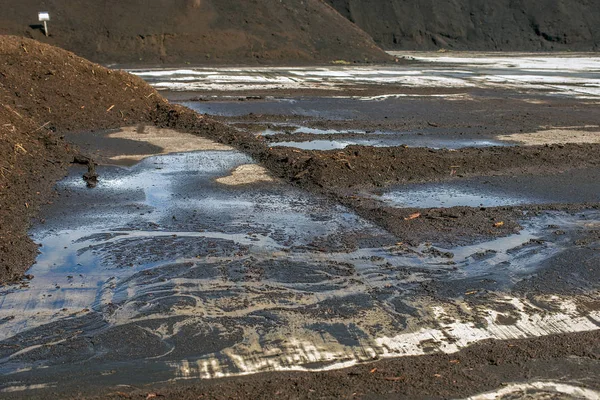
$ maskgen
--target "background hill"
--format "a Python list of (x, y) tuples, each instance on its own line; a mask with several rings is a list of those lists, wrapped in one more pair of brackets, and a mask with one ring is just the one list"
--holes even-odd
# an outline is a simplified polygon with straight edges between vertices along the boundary
[[(334, 60), (359, 61), (389, 61), (388, 56), (376, 46), (371, 38), (321, 0), (77, 0), (4, 0), (0, 14), (0, 34), (11, 34), (32, 38), (67, 49), (96, 62), (109, 63), (181, 64), (186, 63), (298, 63), (330, 62)], [(45, 38), (37, 17), (37, 11), (49, 11), (52, 19), (49, 26), (50, 38)]]
[(556, 50), (591, 51), (600, 49), (600, 2), (595, 0), (401, 0), (326, 0), (329, 4), (372, 36), (377, 44), (388, 50), (395, 49), (428, 50), (442, 48), (468, 50), (502, 50), (525, 51)]

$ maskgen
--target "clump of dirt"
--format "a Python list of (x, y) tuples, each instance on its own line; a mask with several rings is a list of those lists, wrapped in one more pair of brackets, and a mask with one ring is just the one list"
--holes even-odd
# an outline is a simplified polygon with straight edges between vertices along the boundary
[(474, 240), (500, 236), (504, 236), (519, 232), (521, 228), (518, 222), (524, 218), (524, 210), (529, 207), (500, 207), (486, 208), (461, 207), (422, 209), (410, 208), (397, 208), (383, 205), (379, 202), (371, 199), (352, 196), (339, 196), (338, 201), (355, 211), (358, 215), (375, 223), (394, 235), (406, 245), (417, 245), (427, 242), (435, 241), (436, 245), (447, 245), (452, 246), (470, 244)]
[(600, 34), (596, 28), (600, 22), (600, 16), (594, 3), (586, 0), (539, 0), (519, 1), (501, 0), (492, 2), (460, 0), (449, 2), (442, 2), (430, 0), (377, 0), (373, 1), (351, 0), (325, 0), (343, 15), (373, 36), (377, 43), (387, 49), (406, 49), (419, 50), (438, 49), (526, 51), (554, 50), (575, 51), (596, 51), (600, 46)]
[(181, 64), (268, 63), (272, 64), (329, 62), (384, 62), (392, 59), (375, 44), (369, 35), (347, 20), (321, 0), (158, 0), (98, 1), (72, 0), (67, 3), (60, 0), (44, 1), (44, 11), (50, 12), (49, 37), (45, 37), (42, 26), (38, 22), (35, 13), (41, 7), (38, 0), (13, 0), (0, 16), (0, 34), (21, 35), (65, 48), (96, 62), (128, 64)]
[[(54, 182), (62, 176), (71, 162), (81, 162), (77, 152), (60, 137), (61, 132), (117, 127), (151, 119), (158, 105), (168, 105), (154, 90), (140, 79), (123, 72), (109, 70), (94, 64), (69, 52), (30, 40), (11, 36), (0, 36), (0, 147), (0, 282), (18, 278), (33, 262), (36, 255), (36, 245), (26, 236), (30, 219), (34, 217), (39, 206), (50, 199)], [(93, 181), (93, 169), (89, 175)]]

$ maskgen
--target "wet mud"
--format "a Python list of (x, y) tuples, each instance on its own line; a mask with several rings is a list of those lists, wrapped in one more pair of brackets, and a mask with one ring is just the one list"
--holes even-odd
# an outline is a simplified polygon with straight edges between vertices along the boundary
[[(395, 242), (397, 238), (332, 201), (282, 184), (266, 183), (238, 188), (220, 184), (217, 180), (252, 160), (238, 152), (203, 151), (150, 157), (133, 167), (98, 167), (101, 178), (95, 190), (86, 189), (77, 170), (58, 185), (60, 200), (44, 212), (45, 223), (32, 230), (33, 238), (42, 244), (41, 254), (26, 283), (1, 290), (3, 391), (21, 394), (20, 387), (34, 384), (50, 389), (65, 376), (96, 380), (110, 386), (125, 383), (136, 386), (160, 381), (223, 377), (276, 370), (327, 370), (380, 359), (436, 353), (454, 353), (469, 345), (490, 338), (510, 338), (596, 330), (597, 309), (592, 306), (599, 277), (583, 275), (587, 265), (596, 265), (600, 238), (597, 233), (598, 212), (547, 212), (523, 222), (523, 229), (507, 237), (451, 248), (430, 245), (412, 246)], [(533, 290), (527, 279), (541, 279), (577, 257), (589, 260), (567, 276), (562, 273), (560, 291), (555, 282), (545, 290)]]
[[(589, 143), (522, 146), (518, 144), (457, 148), (434, 148), (426, 138), (460, 140), (462, 129), (473, 139), (492, 140), (521, 126), (527, 134), (548, 126), (595, 126), (597, 116), (588, 100), (537, 93), (553, 110), (525, 101), (508, 114), (497, 107), (504, 91), (482, 96), (467, 112), (452, 99), (301, 99), (312, 106), (330, 104), (317, 115), (270, 109), (278, 100), (251, 99), (255, 112), (220, 113), (226, 128), (181, 107), (159, 108), (153, 118), (157, 127), (177, 132), (169, 135), (199, 134), (207, 140), (202, 148), (167, 148), (136, 127), (126, 128), (127, 136), (104, 132), (79, 137), (92, 153), (96, 142), (104, 144), (97, 188), (86, 189), (79, 166), (57, 185), (59, 200), (45, 207), (31, 234), (42, 252), (23, 283), (0, 288), (0, 391), (16, 398), (79, 393), (81, 397), (258, 398), (277, 396), (285, 398), (466, 398), (470, 396), (516, 396), (523, 391), (593, 397), (599, 393), (598, 364), (600, 214), (597, 196), (598, 144)], [(372, 128), (415, 136), (415, 147), (379, 147), (350, 145), (343, 149), (323, 151), (274, 146), (268, 137), (279, 131), (334, 140), (336, 135), (373, 135)], [(408, 121), (407, 114), (426, 105), (441, 114), (435, 121), (420, 114)], [(114, 166), (120, 148), (122, 154), (143, 156), (141, 161)], [(485, 121), (498, 125), (486, 132)]]
[[(268, 152), (258, 150), (252, 154), (276, 175), (299, 186), (334, 198), (408, 242), (428, 241), (432, 231), (438, 240), (459, 243), (487, 236), (507, 235), (519, 228), (518, 220), (528, 210), (518, 206), (535, 204), (529, 211), (544, 209), (543, 203), (554, 209), (565, 203), (578, 203), (583, 208), (596, 204), (594, 170), (598, 164), (597, 149), (593, 139), (598, 133), (598, 114), (595, 110), (594, 77), (591, 71), (598, 67), (596, 58), (537, 59), (524, 57), (494, 59), (487, 64), (487, 57), (459, 58), (431, 56), (423, 70), (416, 73), (409, 67), (372, 69), (364, 71), (329, 68), (320, 70), (279, 68), (274, 78), (258, 70), (249, 72), (265, 78), (257, 86), (277, 80), (282, 88), (298, 95), (289, 97), (241, 96), (261, 89), (240, 87), (235, 82), (241, 72), (225, 71), (218, 88), (212, 87), (204, 99), (191, 101), (179, 92), (167, 92), (168, 96), (195, 110), (231, 124), (242, 132), (252, 132), (255, 145), (269, 147)], [(408, 222), (404, 219), (417, 212), (408, 205), (400, 208), (362, 197), (361, 193), (400, 185), (441, 182), (458, 191), (466, 180), (497, 176), (507, 182), (513, 177), (532, 192), (527, 199), (509, 202), (461, 204), (469, 207), (448, 211), (431, 209), (425, 218)], [(386, 86), (373, 85), (361, 95), (331, 96), (330, 92), (351, 82), (359, 84), (367, 79)], [(303, 96), (303, 89), (295, 89), (292, 77), (305, 79), (325, 94), (319, 97)], [(181, 76), (168, 70), (164, 75), (149, 76), (156, 87), (169, 87), (171, 76)], [(586, 187), (586, 195), (569, 197), (578, 191), (566, 189), (572, 176)], [(189, 82), (174, 82), (191, 90), (205, 82), (188, 71)], [(485, 193), (488, 179), (484, 178), (472, 184)], [(248, 139), (233, 137), (225, 140), (248, 143)], [(386, 95), (374, 93), (382, 87), (389, 91)], [(519, 184), (515, 184), (508, 192), (519, 192)], [(447, 92), (452, 85), (461, 92)], [(406, 82), (422, 85), (418, 90)], [(492, 201), (493, 192), (483, 196)], [(569, 88), (560, 84), (569, 81)], [(535, 146), (520, 146), (526, 142)]]

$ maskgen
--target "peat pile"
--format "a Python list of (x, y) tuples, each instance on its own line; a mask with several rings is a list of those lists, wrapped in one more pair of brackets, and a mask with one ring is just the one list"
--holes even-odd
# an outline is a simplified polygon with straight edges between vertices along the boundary
[[(369, 61), (382, 62), (390, 59), (373, 41), (370, 36), (350, 22), (321, 0), (151, 0), (128, 0), (124, 1), (104, 0), (47, 0), (41, 3), (36, 0), (6, 0), (0, 18), (0, 34), (13, 34), (32, 38), (67, 49), (96, 62), (125, 64), (244, 63), (310, 63), (340, 60), (362, 62)], [(37, 20), (37, 11), (49, 11), (52, 19), (49, 26), (50, 37), (46, 38)]]
[(0, 36), (0, 146), (0, 282), (17, 277), (31, 265), (36, 255), (35, 246), (27, 236), (29, 221), (35, 214), (40, 205), (49, 199), (54, 182), (62, 176), (76, 153), (60, 138), (60, 133), (68, 130), (77, 131), (116, 127), (150, 120), (158, 107), (167, 104), (154, 90), (140, 79), (125, 73), (100, 67), (69, 52), (30, 40), (11, 36)]
[(600, 46), (600, 12), (597, 2), (585, 0), (500, 0), (496, 1), (478, 0), (459, 0), (447, 1), (425, 0), (325, 0), (343, 15), (370, 34), (379, 45), (386, 49), (428, 50), (441, 48), (463, 50), (544, 51), (551, 50), (590, 51), (598, 50)]

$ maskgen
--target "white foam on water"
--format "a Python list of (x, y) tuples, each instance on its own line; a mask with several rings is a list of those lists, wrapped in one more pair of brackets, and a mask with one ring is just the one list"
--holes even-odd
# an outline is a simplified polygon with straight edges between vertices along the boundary
[[(598, 325), (592, 320), (600, 318), (600, 311), (594, 311), (585, 316), (572, 312), (577, 306), (572, 299), (550, 296), (544, 300), (554, 302), (557, 311), (542, 310), (535, 304), (523, 299), (507, 296), (501, 300), (519, 310), (517, 321), (511, 325), (498, 324), (497, 318), (503, 314), (492, 309), (481, 309), (477, 311), (479, 316), (484, 316), (485, 321), (478, 324), (472, 321), (462, 321), (451, 316), (443, 305), (433, 306), (430, 311), (439, 323), (438, 327), (423, 328), (410, 332), (404, 332), (395, 336), (360, 340), (360, 346), (349, 347), (337, 343), (325, 334), (312, 336), (312, 340), (292, 336), (288, 338), (278, 347), (271, 343), (264, 349), (259, 342), (245, 348), (230, 348), (223, 354), (206, 357), (193, 363), (188, 360), (168, 363), (174, 369), (175, 379), (208, 379), (230, 376), (245, 375), (269, 371), (321, 371), (345, 368), (363, 362), (379, 359), (426, 355), (433, 352), (451, 354), (480, 341), (491, 339), (510, 340), (544, 336), (562, 333), (572, 333), (599, 330)], [(462, 306), (465, 310), (474, 310), (465, 302)], [(431, 350), (432, 342), (435, 349)]]
[(143, 71), (131, 70), (130, 72), (141, 77), (162, 77), (180, 75), (216, 75), (218, 72), (214, 70), (187, 69), (183, 70), (179, 69), (180, 70), (165, 69), (167, 70), (151, 70)]
[(354, 141), (334, 140), (310, 140), (312, 141), (296, 142), (276, 142), (269, 145), (272, 147), (291, 147), (306, 150), (318, 150), (325, 151), (330, 150), (343, 149), (351, 145), (359, 143)]
[[(523, 396), (529, 392), (542, 392), (554, 394), (563, 394), (571, 396), (577, 399), (596, 400), (600, 400), (600, 391), (590, 389), (565, 383), (548, 381), (535, 381), (537, 382), (517, 383), (508, 384), (500, 389), (468, 397), (464, 400), (494, 400), (502, 398), (505, 396), (511, 396), (508, 398), (514, 398)], [(546, 399), (547, 397), (540, 396), (540, 399)]]
[(42, 384), (18, 385), (10, 386), (0, 389), (0, 392), (7, 393), (12, 393), (32, 390), (36, 390), (56, 387), (57, 385), (53, 383), (46, 383)]
[(433, 63), (441, 63), (480, 66), (489, 66), (501, 68), (510, 68), (534, 71), (600, 71), (600, 57), (589, 55), (575, 55), (567, 53), (554, 53), (551, 55), (536, 55), (521, 53), (508, 53), (509, 55), (498, 56), (498, 53), (479, 53), (475, 52), (441, 53), (413, 52), (405, 52), (395, 51), (389, 53), (395, 56), (405, 56), (418, 61)]
[[(135, 70), (129, 71), (149, 81), (155, 88), (179, 91), (247, 91), (283, 89), (298, 90), (306, 89), (341, 90), (349, 87), (390, 85), (409, 88), (503, 88), (519, 92), (538, 92), (543, 95), (559, 95), (583, 99), (600, 97), (600, 57), (585, 55), (558, 54), (541, 56), (517, 53), (500, 56), (495, 53), (454, 53), (450, 54), (394, 52), (395, 56), (405, 56), (420, 62), (420, 65), (309, 67), (294, 68), (270, 67), (242, 69), (238, 68), (201, 68), (172, 70)], [(456, 97), (444, 96), (449, 100)]]
[(466, 94), (389, 94), (372, 96), (356, 97), (352, 97), (365, 101), (381, 101), (389, 99), (400, 98), (442, 98), (446, 100), (454, 100), (471, 99), (470, 95)]

